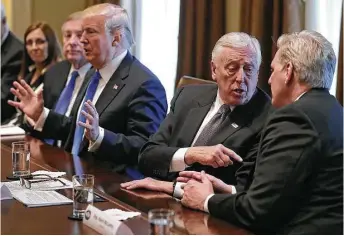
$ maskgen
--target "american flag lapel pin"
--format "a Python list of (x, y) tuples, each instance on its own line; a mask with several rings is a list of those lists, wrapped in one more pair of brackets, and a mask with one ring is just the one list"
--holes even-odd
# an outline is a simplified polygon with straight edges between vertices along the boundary
[(116, 83), (113, 87), (113, 89), (117, 90), (118, 89), (118, 85)]
[(238, 128), (238, 125), (235, 123), (230, 124), (235, 128)]

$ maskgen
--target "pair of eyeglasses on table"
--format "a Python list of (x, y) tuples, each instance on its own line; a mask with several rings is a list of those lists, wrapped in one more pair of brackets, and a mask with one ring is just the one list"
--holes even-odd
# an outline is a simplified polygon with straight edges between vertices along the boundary
[(27, 179), (20, 177), (20, 185), (28, 189), (31, 189), (31, 185), (35, 183), (45, 182), (50, 181), (58, 181), (64, 186), (66, 186), (66, 183), (65, 183), (61, 180), (59, 178), (51, 177), (50, 175), (44, 174), (39, 174), (35, 175), (31, 175), (33, 178), (29, 180), (30, 179)]

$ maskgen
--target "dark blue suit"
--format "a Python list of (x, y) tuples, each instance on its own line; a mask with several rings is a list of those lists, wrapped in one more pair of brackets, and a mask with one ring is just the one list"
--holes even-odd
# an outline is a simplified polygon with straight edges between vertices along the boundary
[[(88, 140), (84, 139), (79, 152), (80, 156), (89, 155), (96, 156), (97, 160), (105, 160), (113, 162), (117, 164), (125, 164), (136, 165), (137, 163), (139, 150), (148, 139), (151, 134), (155, 133), (163, 119), (165, 118), (167, 110), (167, 103), (165, 90), (158, 78), (147, 68), (128, 52), (125, 57), (106, 85), (95, 105), (99, 116), (99, 125), (105, 129), (103, 141), (97, 152), (93, 153), (87, 152), (88, 146)], [(84, 82), (73, 108), (69, 118), (50, 111), (44, 126), (43, 132), (45, 137), (50, 138), (60, 139), (65, 141), (65, 150), (70, 151), (72, 147), (78, 109), (84, 97), (88, 83)], [(85, 80), (89, 80), (95, 70), (91, 70), (86, 76)]]

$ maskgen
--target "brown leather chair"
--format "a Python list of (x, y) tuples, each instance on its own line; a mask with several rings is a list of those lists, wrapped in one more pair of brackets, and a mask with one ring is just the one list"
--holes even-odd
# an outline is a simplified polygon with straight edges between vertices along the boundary
[(177, 88), (179, 88), (186, 85), (195, 84), (216, 84), (216, 82), (215, 81), (205, 80), (189, 76), (182, 76), (177, 85)]

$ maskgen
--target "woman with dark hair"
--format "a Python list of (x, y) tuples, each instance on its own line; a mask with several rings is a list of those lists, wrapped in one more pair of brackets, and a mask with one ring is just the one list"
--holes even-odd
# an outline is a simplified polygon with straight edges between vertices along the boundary
[[(43, 22), (38, 22), (30, 25), (26, 30), (24, 36), (24, 52), (21, 65), (21, 69), (18, 76), (18, 80), (24, 79), (34, 90), (38, 92), (39, 90), (43, 89), (43, 80), (45, 71), (51, 66), (61, 59), (61, 52), (60, 45), (54, 31), (47, 23)], [(22, 114), (19, 110), (15, 115), (10, 121), (2, 124), (13, 125), (19, 125), (23, 123), (23, 118)]]

